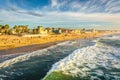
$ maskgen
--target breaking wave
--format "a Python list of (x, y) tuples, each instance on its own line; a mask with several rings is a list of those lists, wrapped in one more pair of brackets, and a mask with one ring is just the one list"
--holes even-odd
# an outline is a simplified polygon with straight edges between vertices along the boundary
[[(63, 80), (67, 80), (63, 78), (61, 79), (60, 78), (60, 73), (58, 76), (54, 77), (53, 74), (53, 72), (61, 73), (61, 71), (63, 75), (68, 75), (74, 77), (68, 80), (85, 80), (83, 79), (92, 80), (120, 80), (120, 35), (118, 34), (114, 35), (111, 35), (100, 38), (96, 40), (93, 41), (97, 43), (96, 44), (91, 46), (86, 47), (73, 51), (73, 53), (68, 56), (60, 61), (54, 64), (51, 69), (44, 78), (43, 80), (52, 80), (52, 79), (56, 80), (58, 79)], [(77, 77), (78, 79), (75, 78)], [(53, 76), (53, 78), (51, 77)]]

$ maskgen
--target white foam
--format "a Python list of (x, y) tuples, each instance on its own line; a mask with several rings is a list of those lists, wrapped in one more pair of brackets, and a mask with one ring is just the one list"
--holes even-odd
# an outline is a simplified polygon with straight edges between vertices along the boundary
[[(74, 52), (67, 57), (60, 61), (54, 64), (51, 69), (48, 73), (49, 74), (54, 71), (62, 71), (66, 74), (72, 75), (73, 76), (77, 76), (79, 73), (81, 77), (82, 75), (83, 77), (90, 74), (91, 73), (87, 71), (91, 71), (91, 70), (96, 68), (100, 66), (101, 67), (103, 67), (107, 69), (112, 68), (110, 67), (120, 69), (120, 57), (118, 58), (116, 58), (116, 56), (120, 56), (120, 50), (107, 45), (99, 44), (97, 43), (96, 45), (87, 47), (80, 49), (75, 50)], [(102, 70), (97, 70), (95, 73), (99, 75), (104, 75)]]
[[(120, 36), (118, 36), (118, 34), (115, 34), (111, 35), (102, 37), (102, 39), (106, 39), (115, 40), (120, 40)], [(119, 35), (120, 35), (120, 34), (119, 34)]]

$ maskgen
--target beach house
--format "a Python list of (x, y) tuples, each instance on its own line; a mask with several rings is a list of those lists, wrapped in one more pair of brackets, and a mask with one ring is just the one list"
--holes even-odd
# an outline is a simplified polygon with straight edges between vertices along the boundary
[(56, 29), (54, 29), (54, 32), (57, 34), (61, 34), (62, 33), (62, 29), (60, 28)]
[(37, 30), (38, 34), (47, 34), (49, 32), (41, 26), (38, 26)]

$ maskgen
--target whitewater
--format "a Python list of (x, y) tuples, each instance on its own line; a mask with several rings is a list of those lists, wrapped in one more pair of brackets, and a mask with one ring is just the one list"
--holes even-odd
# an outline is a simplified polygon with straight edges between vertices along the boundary
[[(52, 79), (57, 80), (57, 77), (60, 80), (65, 80), (64, 78), (62, 79), (57, 76), (53, 78), (49, 77), (54, 72), (58, 72), (56, 73), (62, 72), (63, 75), (68, 75), (73, 77), (74, 78), (68, 80), (72, 80), (120, 80), (120, 34), (116, 34), (114, 35), (105, 36), (103, 37), (95, 39), (97, 40), (92, 40), (96, 43), (93, 45), (89, 46), (75, 50), (73, 53), (68, 56), (60, 61), (54, 64), (51, 69), (47, 74), (43, 80), (50, 80)], [(77, 76), (77, 79), (76, 78)]]

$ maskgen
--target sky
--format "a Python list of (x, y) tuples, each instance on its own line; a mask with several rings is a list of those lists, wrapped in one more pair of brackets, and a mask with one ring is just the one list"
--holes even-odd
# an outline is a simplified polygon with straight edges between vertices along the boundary
[(32, 28), (34, 28), (36, 26), (41, 25), (45, 27), (55, 27), (74, 28), (87, 28), (106, 29), (120, 29), (120, 0), (0, 0), (0, 24), (9, 24), (10, 26), (19, 25), (28, 25)]

